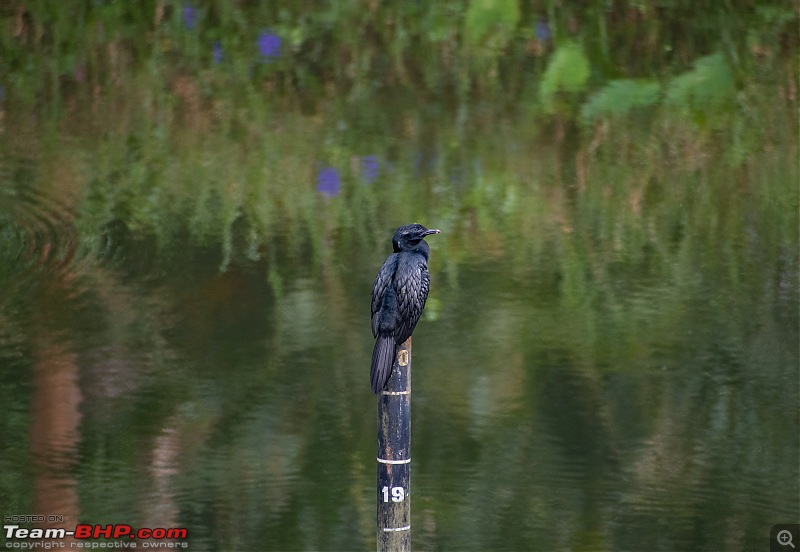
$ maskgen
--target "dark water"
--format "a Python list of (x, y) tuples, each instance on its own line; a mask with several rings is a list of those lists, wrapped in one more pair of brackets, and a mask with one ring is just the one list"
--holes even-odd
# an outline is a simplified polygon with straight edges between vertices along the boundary
[[(662, 258), (628, 262), (620, 251), (600, 248), (605, 270), (556, 246), (526, 255), (525, 235), (472, 235), (442, 220), (419, 220), (444, 231), (431, 239), (433, 284), (427, 312), (414, 337), (412, 516), (414, 548), (429, 550), (767, 550), (770, 526), (799, 519), (798, 343), (796, 250), (786, 249), (775, 258), (760, 253), (771, 237), (751, 232), (712, 242), (700, 238), (706, 230), (689, 223)], [(291, 229), (273, 239), (283, 246), (257, 260), (230, 263), (222, 272), (220, 249), (189, 243), (166, 255), (130, 230), (110, 225), (92, 247), (81, 246), (76, 194), (53, 191), (33, 160), (7, 159), (0, 194), (0, 286), (0, 401), (1, 405), (0, 504), (3, 515), (52, 514), (66, 519), (49, 525), (70, 528), (79, 523), (188, 528), (190, 550), (362, 550), (375, 548), (375, 400), (369, 391), (368, 374), (372, 343), (368, 314), (372, 278), (387, 253), (394, 220), (380, 220), (375, 241), (333, 242), (334, 260), (323, 263), (310, 255), (307, 242), (292, 246)], [(470, 247), (454, 249), (457, 240), (471, 240)]]

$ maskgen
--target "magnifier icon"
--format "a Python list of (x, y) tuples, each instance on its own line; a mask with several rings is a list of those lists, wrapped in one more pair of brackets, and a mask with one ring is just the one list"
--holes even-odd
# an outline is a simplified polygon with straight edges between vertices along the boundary
[(787, 530), (781, 530), (776, 537), (777, 542), (783, 546), (789, 545), (794, 549), (796, 548), (792, 542), (792, 533)]

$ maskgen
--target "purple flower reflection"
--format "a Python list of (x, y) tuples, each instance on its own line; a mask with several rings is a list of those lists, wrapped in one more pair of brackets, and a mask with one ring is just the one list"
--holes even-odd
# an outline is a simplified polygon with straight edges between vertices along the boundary
[(195, 28), (197, 20), (197, 15), (195, 7), (191, 4), (185, 4), (182, 11), (184, 24), (187, 29), (191, 30)]
[(379, 173), (380, 168), (380, 164), (377, 156), (369, 155), (361, 158), (361, 174), (363, 179), (368, 183), (373, 183), (376, 179)]
[(281, 42), (281, 38), (268, 30), (262, 30), (259, 34), (257, 41), (258, 48), (262, 62), (271, 61), (271, 59), (280, 56)]
[(212, 57), (213, 63), (218, 64), (222, 62), (223, 56), (223, 50), (220, 41), (213, 41), (212, 48)]
[(542, 42), (547, 42), (551, 37), (551, 31), (549, 26), (546, 20), (543, 19), (538, 21), (535, 25), (534, 32), (536, 39)]
[(324, 195), (331, 198), (339, 195), (341, 188), (341, 182), (339, 173), (334, 167), (324, 167), (320, 169), (317, 178), (317, 190)]

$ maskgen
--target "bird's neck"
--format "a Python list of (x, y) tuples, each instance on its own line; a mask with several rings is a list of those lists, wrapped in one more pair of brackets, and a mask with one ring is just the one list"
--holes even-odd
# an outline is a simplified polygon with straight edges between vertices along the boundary
[(402, 248), (401, 252), (411, 253), (421, 255), (428, 261), (430, 250), (428, 244), (424, 240), (415, 246)]

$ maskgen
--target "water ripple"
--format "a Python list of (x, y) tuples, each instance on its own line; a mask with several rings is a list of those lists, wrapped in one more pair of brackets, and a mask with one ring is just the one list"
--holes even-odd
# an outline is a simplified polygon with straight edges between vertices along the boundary
[(36, 184), (35, 162), (29, 159), (5, 160), (0, 161), (0, 264), (0, 277), (6, 289), (25, 287), (28, 281), (44, 274), (63, 278), (67, 277), (78, 251), (79, 237), (74, 225), (72, 208), (62, 200), (40, 189)]

